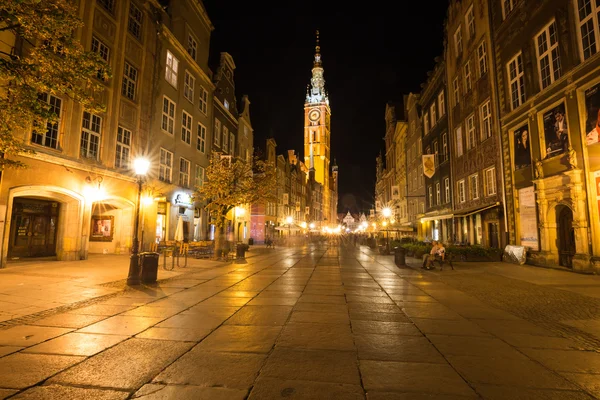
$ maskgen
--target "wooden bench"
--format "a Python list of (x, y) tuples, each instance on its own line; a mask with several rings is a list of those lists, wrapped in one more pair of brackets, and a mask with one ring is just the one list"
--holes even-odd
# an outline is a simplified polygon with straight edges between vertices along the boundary
[(433, 266), (437, 262), (440, 268), (440, 272), (442, 270), (444, 265), (448, 265), (454, 270), (453, 264), (453, 260), (454, 258), (452, 253), (445, 253), (445, 257), (443, 258), (439, 256), (435, 256), (434, 260), (433, 261)]

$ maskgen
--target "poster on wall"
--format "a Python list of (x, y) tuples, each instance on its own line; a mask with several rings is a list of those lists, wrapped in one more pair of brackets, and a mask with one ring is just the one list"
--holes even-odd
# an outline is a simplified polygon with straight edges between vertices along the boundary
[(564, 103), (562, 103), (543, 114), (544, 135), (546, 146), (546, 158), (550, 158), (564, 153), (568, 151), (569, 143), (569, 136)]
[(399, 191), (399, 186), (392, 186), (392, 198), (395, 199), (399, 199), (400, 197), (400, 193), (399, 195), (400, 189)]
[(586, 119), (586, 141), (587, 145), (592, 145), (599, 142), (600, 126), (600, 84), (598, 84), (585, 91)]
[(535, 251), (539, 251), (538, 229), (536, 211), (535, 195), (533, 186), (532, 186), (518, 190), (520, 225), (520, 242), (521, 246), (525, 246)]
[(531, 166), (531, 155), (529, 135), (529, 128), (527, 123), (514, 131), (514, 161), (515, 169), (519, 169)]
[(114, 228), (114, 216), (92, 216), (91, 220), (91, 226), (90, 241), (110, 242), (113, 240)]

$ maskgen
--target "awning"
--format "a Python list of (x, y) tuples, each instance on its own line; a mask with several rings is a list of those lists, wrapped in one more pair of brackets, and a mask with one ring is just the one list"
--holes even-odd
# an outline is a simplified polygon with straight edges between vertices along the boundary
[(421, 218), (421, 222), (436, 220), (450, 219), (454, 217), (454, 214), (442, 214), (444, 215), (430, 216), (429, 216)]
[(455, 213), (455, 217), (466, 217), (480, 212), (488, 209), (493, 208), (500, 206), (500, 202), (496, 202), (496, 203), (489, 205), (485, 206), (481, 206), (474, 208), (468, 209), (456, 214)]

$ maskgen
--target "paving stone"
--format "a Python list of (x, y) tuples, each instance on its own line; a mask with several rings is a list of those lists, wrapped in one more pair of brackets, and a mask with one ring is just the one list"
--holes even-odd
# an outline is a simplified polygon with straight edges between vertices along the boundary
[(179, 308), (153, 307), (147, 306), (141, 306), (134, 309), (125, 312), (120, 315), (127, 316), (148, 317), (165, 319), (182, 312)]
[(411, 319), (420, 331), (426, 334), (454, 335), (465, 336), (492, 336), (482, 328), (475, 324), (467, 320), (440, 320), (421, 318), (411, 318)]
[(241, 307), (222, 306), (218, 306), (202, 303), (200, 303), (182, 312), (182, 315), (189, 314), (199, 314), (203, 316), (212, 316), (219, 317), (225, 319), (229, 318), (241, 309)]
[(266, 355), (246, 353), (231, 353), (208, 351), (203, 350), (200, 346), (196, 347), (176, 361), (158, 375), (152, 382), (181, 385), (195, 385), (205, 387), (220, 387), (242, 389), (250, 388), (264, 363)]
[(434, 364), (405, 362), (364, 360), (359, 363), (364, 387), (368, 394), (372, 391), (397, 392), (413, 392), (437, 394), (449, 394), (465, 396), (472, 396), (474, 392), (456, 372), (453, 368), (446, 364)]
[(4, 357), (5, 356), (19, 351), (23, 349), (25, 347), (13, 346), (0, 346), (0, 357)]
[(458, 320), (463, 318), (457, 313), (444, 305), (437, 303), (416, 303), (414, 302), (409, 304), (403, 302), (402, 309), (405, 314), (412, 318), (424, 318), (435, 319)]
[(132, 398), (142, 398), (145, 400), (168, 400), (172, 399), (183, 400), (242, 400), (246, 398), (247, 390), (242, 390), (222, 388), (216, 388), (192, 386), (172, 386), (153, 384), (146, 384), (139, 391), (134, 394)]
[(225, 306), (240, 307), (248, 303), (252, 298), (236, 297), (211, 297), (199, 303), (205, 305)]
[(293, 311), (289, 321), (294, 323), (303, 322), (317, 323), (340, 324), (345, 324), (349, 325), (350, 320), (347, 313), (339, 312), (324, 312), (302, 311)]
[(20, 325), (4, 330), (0, 330), (0, 345), (7, 346), (28, 347), (45, 341), (52, 338), (71, 332), (74, 329), (55, 327), (49, 327), (25, 325)]
[(540, 389), (533, 389), (518, 387), (512, 387), (492, 385), (486, 385), (478, 384), (474, 387), (478, 393), (482, 395), (484, 399), (495, 400), (574, 400), (590, 400), (593, 398), (581, 391), (556, 390)]
[(88, 386), (129, 390), (135, 389), (147, 382), (191, 348), (192, 344), (188, 343), (172, 341), (163, 341), (133, 338), (119, 344), (55, 376), (48, 381), (52, 383), (59, 383), (77, 386)]
[(326, 399), (335, 400), (360, 400), (365, 398), (363, 388), (359, 385), (355, 385), (335, 383), (328, 383), (293, 380), (284, 380), (269, 378), (259, 378), (253, 388), (248, 399), (251, 400), (276, 399), (281, 398), (289, 399), (316, 400)]
[(334, 304), (346, 304), (346, 298), (342, 295), (316, 295), (304, 294), (298, 299), (298, 303), (313, 303)]
[(16, 393), (18, 393), (18, 390), (4, 389), (0, 389), (0, 399), (4, 400), (4, 399), (8, 398)]
[(434, 298), (430, 296), (423, 293), (421, 294), (405, 294), (396, 292), (390, 294), (390, 298), (395, 301), (406, 302), (418, 302), (437, 303), (438, 301)]
[(81, 356), (91, 356), (97, 353), (115, 345), (127, 339), (128, 336), (107, 335), (84, 333), (73, 332), (45, 342), (26, 349), (22, 352), (28, 353), (55, 354)]
[(281, 326), (285, 324), (292, 310), (292, 306), (251, 306), (245, 306), (225, 322), (225, 324), (232, 325), (252, 325), (275, 326)]
[(198, 342), (200, 341), (212, 332), (213, 328), (179, 328), (157, 327), (152, 327), (136, 335), (137, 338), (160, 340), (167, 340), (191, 342)]
[(598, 374), (569, 373), (561, 372), (560, 374), (567, 379), (583, 388), (590, 394), (596, 398), (600, 398), (600, 380)]
[(134, 316), (117, 315), (91, 325), (81, 329), (77, 332), (88, 333), (95, 333), (117, 335), (126, 335), (130, 336), (139, 333), (163, 320), (163, 318), (142, 317)]
[(296, 380), (341, 383), (360, 385), (360, 380), (355, 352), (346, 352), (327, 350), (305, 350), (276, 347), (271, 354), (261, 372), (261, 377), (277, 378), (283, 380)]
[(475, 384), (480, 383), (519, 387), (554, 389), (565, 389), (572, 390), (577, 388), (573, 385), (557, 374), (541, 366), (534, 361), (503, 358), (464, 356), (448, 356), (447, 358), (452, 366), (469, 382)]
[(297, 303), (294, 308), (294, 311), (324, 312), (334, 313), (338, 313), (347, 314), (348, 312), (348, 308), (346, 304), (332, 304), (314, 303), (310, 303), (304, 302), (306, 303)]
[(353, 333), (358, 334), (380, 334), (389, 335), (412, 336), (422, 336), (422, 333), (417, 329), (415, 325), (411, 323), (396, 322), (374, 321), (354, 320), (351, 322)]
[(71, 310), (70, 309), (69, 313), (74, 314), (85, 315), (108, 316), (112, 316), (130, 310), (136, 307), (132, 305), (109, 305), (95, 304), (77, 309)]
[(356, 347), (358, 350), (358, 356), (360, 360), (375, 360), (398, 361), (413, 362), (436, 363), (446, 363), (444, 359), (434, 346), (425, 337), (388, 335), (374, 334), (360, 334), (355, 336)]
[(252, 298), (259, 294), (261, 292), (255, 291), (248, 291), (232, 290), (228, 289), (219, 293), (216, 297), (221, 297), (248, 298)]
[(528, 358), (520, 352), (498, 338), (490, 337), (480, 337), (437, 335), (427, 335), (428, 338), (433, 344), (444, 356), (453, 355), (464, 355), (501, 358), (524, 359)]
[(505, 335), (511, 335), (517, 333), (541, 336), (556, 336), (553, 333), (530, 322), (523, 320), (512, 321), (486, 320), (479, 319), (472, 321), (480, 326), (488, 332), (501, 337)]
[(204, 350), (235, 352), (243, 352), (266, 353), (271, 350), (280, 331), (282, 327), (251, 326), (241, 326), (231, 325), (220, 327), (201, 342), (198, 346)]
[(61, 313), (31, 322), (29, 325), (56, 327), (79, 329), (107, 318), (107, 316)]
[(367, 393), (367, 400), (466, 400), (479, 399), (481, 398), (474, 393), (470, 396), (454, 395), (425, 393), (407, 392), (386, 392), (372, 391), (372, 390)]
[(571, 339), (559, 337), (540, 336), (516, 333), (514, 334), (503, 334), (502, 339), (511, 345), (520, 348), (556, 349), (567, 350), (582, 350), (580, 343)]
[(600, 374), (600, 353), (587, 351), (567, 350), (541, 349), (521, 349), (525, 354), (549, 368), (556, 371), (595, 374)]
[(355, 349), (353, 337), (349, 326), (340, 324), (325, 324), (303, 323), (289, 323), (284, 327), (276, 344), (279, 347), (338, 350), (354, 351)]
[(29, 400), (58, 400), (73, 399), (116, 400), (127, 399), (130, 394), (126, 392), (113, 390), (106, 390), (91, 388), (82, 388), (57, 385), (49, 385), (47, 386), (38, 386), (27, 390), (12, 398), (14, 399)]
[(360, 296), (347, 294), (349, 295), (346, 295), (346, 299), (348, 303), (366, 303), (387, 304), (394, 304), (393, 300), (387, 297)]
[(351, 311), (349, 314), (352, 321), (358, 320), (367, 321), (395, 322), (400, 322), (409, 323), (410, 319), (403, 313), (387, 313), (365, 312), (361, 312)]
[(174, 328), (195, 329), (204, 330), (208, 329), (210, 330), (214, 329), (223, 323), (228, 317), (217, 316), (213, 316), (197, 313), (191, 313), (189, 314), (178, 314), (163, 321), (156, 325), (155, 327), (162, 328)]
[(0, 387), (12, 389), (23, 389), (34, 385), (63, 370), (82, 361), (85, 358), (71, 356), (32, 354), (15, 353), (0, 359)]
[(375, 304), (363, 303), (351, 303), (347, 305), (350, 312), (357, 312), (359, 313), (363, 312), (368, 313), (403, 313), (398, 306), (394, 304), (381, 304), (373, 303)]
[(297, 302), (297, 298), (290, 298), (262, 297), (259, 295), (246, 304), (250, 306), (294, 306)]

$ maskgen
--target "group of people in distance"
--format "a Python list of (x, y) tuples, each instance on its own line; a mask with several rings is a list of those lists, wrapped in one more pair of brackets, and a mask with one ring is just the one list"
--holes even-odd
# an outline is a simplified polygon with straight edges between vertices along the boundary
[(423, 255), (423, 264), (422, 268), (429, 269), (433, 268), (433, 264), (436, 259), (440, 259), (443, 261), (445, 258), (445, 249), (444, 244), (438, 241), (433, 241), (432, 243), (433, 245), (431, 249), (429, 254)]

